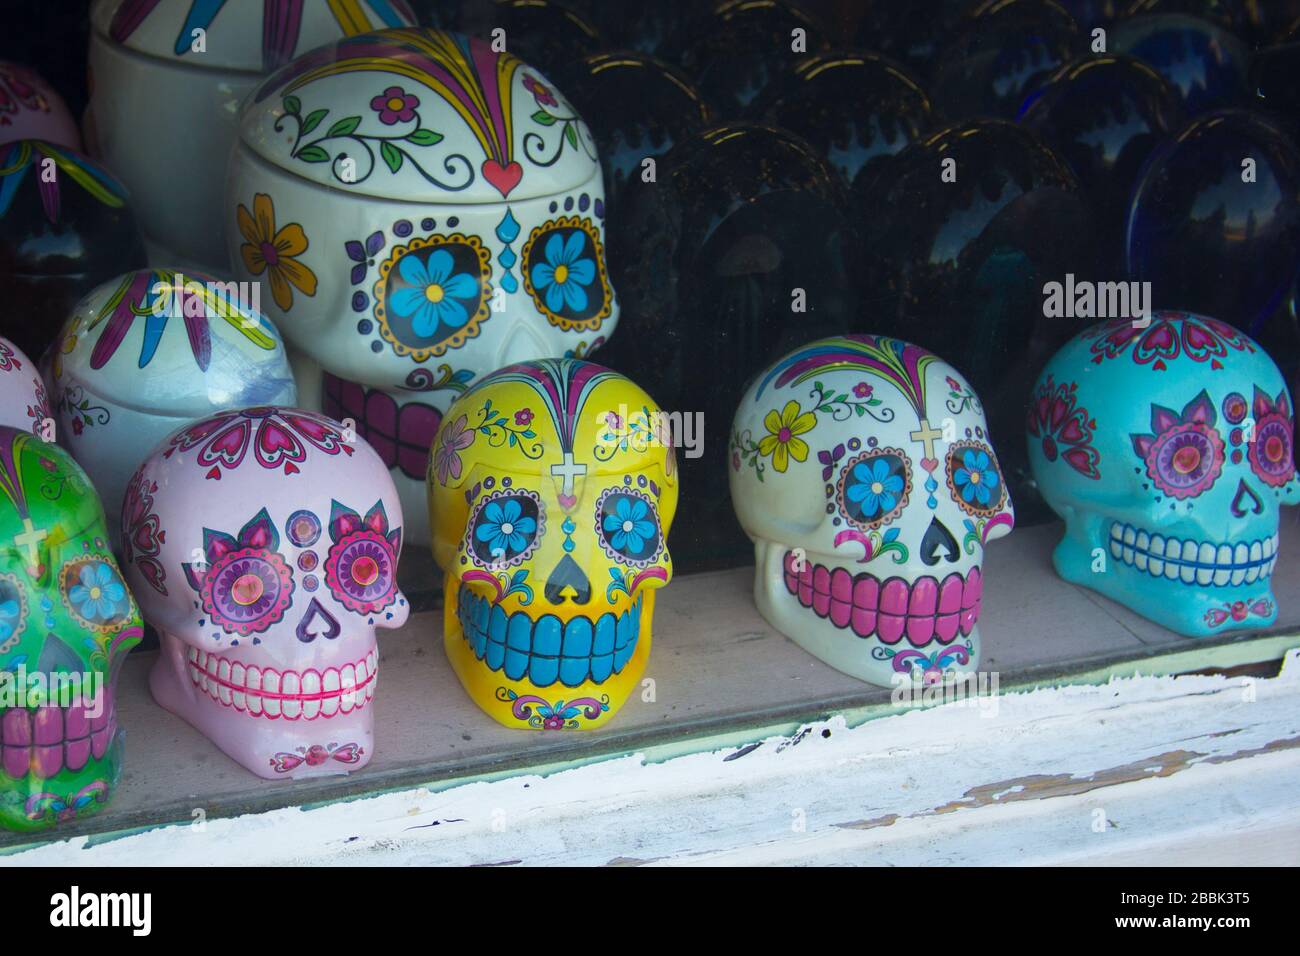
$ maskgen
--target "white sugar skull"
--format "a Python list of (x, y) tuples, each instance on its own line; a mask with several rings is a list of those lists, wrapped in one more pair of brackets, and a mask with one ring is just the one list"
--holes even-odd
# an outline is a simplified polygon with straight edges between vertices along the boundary
[(498, 368), (525, 360), (587, 355), (612, 333), (619, 313), (605, 263), (605, 211), (602, 175), (592, 134), (569, 103), (536, 70), (481, 40), (433, 29), (397, 29), (353, 37), (316, 49), (269, 77), (245, 103), (228, 177), (225, 222), (231, 257), (239, 276), (269, 285), (268, 312), (297, 352), (302, 401), (356, 422), (358, 434), (375, 437), (393, 472), (418, 540), (425, 535), (422, 473), (410, 463), (426, 454), (442, 414), (472, 381)]
[(377, 679), (376, 628), (400, 628), (410, 609), (395, 580), (402, 536), (402, 511), (386, 469), (364, 441), (348, 442), (339, 423), (298, 409), (263, 407), (217, 414), (176, 432), (156, 449), (131, 480), (122, 512), (126, 574), (148, 622), (161, 633), (161, 653), (151, 673), (151, 691), (160, 705), (186, 719), (252, 772), (269, 779), (346, 772), (369, 762), (374, 747), (372, 705)]
[(980, 645), (977, 623), (983, 592), (982, 556), (986, 542), (1010, 532), (1015, 515), (994, 453), (979, 400), (959, 373), (932, 353), (902, 341), (867, 335), (849, 335), (816, 341), (785, 356), (758, 376), (741, 401), (731, 433), (731, 494), (739, 521), (756, 546), (755, 598), (760, 612), (773, 626), (832, 667), (870, 683), (888, 687), (902, 677), (930, 682), (977, 669)]
[[(95, 0), (91, 10), (90, 101), (85, 120), (87, 148), (127, 183), (150, 252), (224, 273), (228, 266), (220, 228), (221, 187), (230, 150), (236, 138), (239, 104), (264, 76), (301, 53), (338, 38), (375, 29), (413, 24), (416, 19), (404, 0), (351, 0), (307, 3), (260, 0)], [(159, 129), (183, 118), (183, 129), (167, 135), (166, 149), (158, 148)], [(176, 171), (184, 170), (184, 183), (177, 183)]]

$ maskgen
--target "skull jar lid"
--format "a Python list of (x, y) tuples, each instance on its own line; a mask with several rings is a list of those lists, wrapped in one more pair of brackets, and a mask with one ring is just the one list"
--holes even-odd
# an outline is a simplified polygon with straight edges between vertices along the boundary
[[(93, 30), (127, 49), (156, 59), (177, 61), (199, 69), (221, 69), (259, 73), (280, 67), (294, 56), (357, 29), (358, 24), (398, 24), (417, 20), (403, 0), (352, 0), (346, 3), (198, 2), (191, 0), (157, 0), (142, 3), (132, 0), (97, 0), (91, 11)], [(248, 41), (259, 36), (262, 43)]]
[(561, 193), (587, 182), (599, 169), (594, 141), (578, 114), (544, 77), (510, 54), (498, 54), (487, 41), (434, 29), (391, 29), (347, 38), (304, 55), (267, 79), (246, 104), (241, 117), (241, 141), (258, 156), (289, 172), (333, 189), (390, 199), (465, 204), (526, 200)]
[(159, 268), (129, 272), (100, 285), (80, 301), (67, 320), (50, 362), (50, 377), (59, 414), (60, 435), (95, 482), (114, 516), (129, 476), (160, 439), (185, 422), (224, 409), (295, 401), (297, 393), (279, 333), (267, 318), (246, 303), (238, 284), (222, 282), (207, 275)]

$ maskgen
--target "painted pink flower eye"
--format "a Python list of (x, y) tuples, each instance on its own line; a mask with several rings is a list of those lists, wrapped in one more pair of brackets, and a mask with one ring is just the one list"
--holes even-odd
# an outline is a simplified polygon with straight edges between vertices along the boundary
[(208, 572), (201, 594), (204, 609), (215, 623), (228, 633), (246, 635), (263, 632), (281, 619), (290, 602), (293, 589), (290, 570), (280, 555), (261, 549), (241, 549), (224, 556)]
[(329, 532), (332, 542), (323, 566), (326, 581), (332, 596), (350, 610), (365, 615), (377, 613), (395, 602), (398, 595), (396, 576), (397, 556), (400, 550), (400, 529), (390, 529), (382, 502), (377, 502), (364, 517), (334, 500), (329, 526)]
[(364, 529), (346, 537), (332, 547), (325, 563), (326, 578), (335, 597), (352, 610), (362, 613), (373, 613), (391, 604), (396, 598), (395, 562), (384, 536)]
[(1270, 487), (1280, 487), (1288, 483), (1295, 475), (1293, 440), (1293, 424), (1291, 419), (1289, 399), (1284, 390), (1274, 399), (1258, 388), (1255, 392), (1253, 406), (1255, 421), (1254, 435), (1248, 446), (1248, 456), (1253, 472)]
[(1151, 412), (1152, 435), (1132, 435), (1133, 448), (1144, 461), (1147, 474), (1154, 486), (1165, 495), (1180, 500), (1198, 496), (1211, 488), (1221, 473), (1224, 462), (1224, 442), (1215, 427), (1216, 411), (1206, 392), (1202, 391), (1185, 406), (1181, 413), (1153, 404)]

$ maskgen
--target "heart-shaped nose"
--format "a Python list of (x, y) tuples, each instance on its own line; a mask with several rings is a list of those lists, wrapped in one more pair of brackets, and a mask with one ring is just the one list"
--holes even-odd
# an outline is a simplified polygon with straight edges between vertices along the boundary
[(564, 591), (571, 587), (574, 593), (573, 599), (576, 604), (583, 605), (589, 601), (591, 592), (589, 579), (584, 571), (570, 555), (565, 554), (548, 577), (545, 587), (545, 595), (548, 601), (555, 605), (562, 604), (566, 599)]

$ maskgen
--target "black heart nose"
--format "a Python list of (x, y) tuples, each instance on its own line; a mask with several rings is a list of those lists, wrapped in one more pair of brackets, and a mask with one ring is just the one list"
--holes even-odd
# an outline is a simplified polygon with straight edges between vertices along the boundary
[[(920, 549), (921, 560), (929, 567), (938, 564), (941, 559), (950, 562), (956, 562), (960, 556), (960, 552), (956, 540), (946, 526), (935, 517), (923, 537)], [(939, 551), (947, 552), (940, 557)]]
[(548, 601), (555, 605), (562, 604), (566, 599), (564, 592), (566, 588), (572, 588), (574, 593), (573, 599), (576, 604), (586, 604), (590, 598), (591, 588), (587, 575), (572, 557), (566, 553), (558, 563), (550, 575), (545, 586), (545, 595)]

